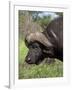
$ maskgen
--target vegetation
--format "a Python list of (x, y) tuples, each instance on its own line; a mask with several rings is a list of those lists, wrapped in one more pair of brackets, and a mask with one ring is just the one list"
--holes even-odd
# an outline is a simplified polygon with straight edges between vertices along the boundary
[[(54, 60), (56, 61), (50, 64), (49, 64), (45, 61), (48, 59), (45, 59), (42, 63), (38, 65), (33, 65), (35, 64), (30, 65), (25, 62), (25, 58), (28, 52), (28, 49), (25, 44), (24, 39), (27, 33), (30, 32), (34, 32), (38, 30), (39, 31), (43, 31), (46, 27), (51, 21), (52, 16), (50, 15), (43, 16), (45, 15), (38, 16), (40, 15), (38, 14), (44, 14), (44, 12), (35, 12), (37, 11), (33, 12), (23, 11), (19, 11), (19, 79), (24, 79), (37, 78), (41, 78), (56, 77), (62, 77), (63, 75), (63, 63), (56, 59)], [(60, 13), (55, 13), (58, 15), (62, 15), (62, 13), (58, 14)]]
[(57, 60), (55, 60), (55, 62), (51, 64), (46, 63), (44, 59), (44, 63), (43, 61), (40, 65), (30, 65), (28, 64), (24, 61), (27, 53), (28, 51), (27, 46), (26, 48), (25, 44), (23, 40), (19, 40), (20, 45), (19, 46), (19, 51), (20, 49), (19, 53), (20, 51), (19, 56), (20, 56), (19, 59), (19, 79), (23, 79), (34, 78), (41, 78), (54, 77), (62, 77), (63, 75), (63, 63)]

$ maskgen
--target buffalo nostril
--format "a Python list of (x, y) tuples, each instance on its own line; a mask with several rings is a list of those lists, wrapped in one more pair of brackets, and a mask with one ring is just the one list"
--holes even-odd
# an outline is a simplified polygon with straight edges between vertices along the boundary
[(30, 59), (29, 57), (27, 60), (28, 62), (32, 60)]

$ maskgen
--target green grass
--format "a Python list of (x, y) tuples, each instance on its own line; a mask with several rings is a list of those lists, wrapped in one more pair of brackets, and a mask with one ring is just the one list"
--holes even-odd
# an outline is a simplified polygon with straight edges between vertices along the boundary
[(25, 45), (24, 41), (20, 39), (19, 42), (19, 79), (23, 79), (36, 78), (42, 78), (55, 77), (62, 77), (63, 75), (63, 63), (56, 59), (55, 58), (55, 62), (51, 64), (50, 64), (43, 62), (42, 63), (38, 65), (33, 65), (35, 64), (31, 65), (30, 65), (25, 62), (25, 58), (28, 52), (28, 49)]
[(24, 41), (20, 39), (19, 42), (19, 64), (23, 64), (23, 63), (28, 51), (28, 49), (25, 45)]

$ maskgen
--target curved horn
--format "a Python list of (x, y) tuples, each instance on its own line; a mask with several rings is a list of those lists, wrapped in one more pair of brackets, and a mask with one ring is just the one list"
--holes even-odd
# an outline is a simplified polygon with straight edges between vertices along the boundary
[(40, 42), (42, 44), (47, 47), (52, 46), (52, 44), (50, 42), (43, 33), (39, 32), (35, 32), (37, 33), (32, 33), (26, 37), (26, 39), (28, 43), (36, 41)]

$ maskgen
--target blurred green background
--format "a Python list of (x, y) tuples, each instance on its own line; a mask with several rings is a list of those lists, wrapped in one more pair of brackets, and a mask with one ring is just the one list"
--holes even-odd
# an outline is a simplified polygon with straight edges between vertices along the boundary
[(47, 63), (47, 57), (41, 64), (37, 65), (33, 65), (35, 64), (30, 65), (25, 62), (25, 58), (28, 52), (28, 49), (25, 44), (24, 39), (26, 35), (27, 34), (33, 32), (40, 31), (38, 32), (44, 31), (48, 24), (55, 18), (59, 16), (62, 16), (63, 14), (64, 13), (52, 12), (44, 12), (46, 11), (42, 12), (38, 11), (39, 12), (35, 11), (29, 11), (19, 10), (18, 15), (19, 13), (19, 18), (18, 16), (19, 20), (19, 79), (23, 79), (36, 78), (42, 78), (57, 77), (63, 77), (63, 63), (56, 59), (55, 58), (54, 62), (50, 63)]

